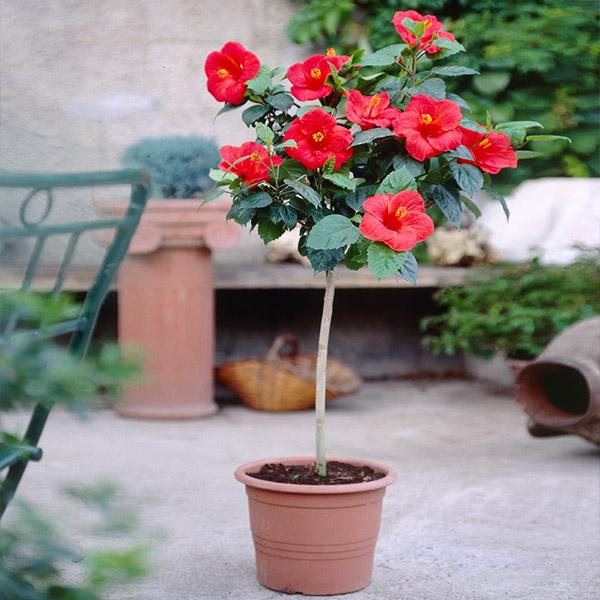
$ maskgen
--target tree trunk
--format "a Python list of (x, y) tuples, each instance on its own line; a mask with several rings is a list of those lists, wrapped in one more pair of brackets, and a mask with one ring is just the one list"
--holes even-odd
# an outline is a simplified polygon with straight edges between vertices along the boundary
[(316, 397), (315, 401), (316, 423), (316, 470), (318, 475), (325, 477), (327, 473), (325, 450), (325, 434), (324, 430), (325, 420), (326, 388), (326, 372), (330, 329), (335, 288), (334, 283), (334, 272), (329, 270), (326, 274), (326, 283), (321, 323), (319, 336), (316, 375)]

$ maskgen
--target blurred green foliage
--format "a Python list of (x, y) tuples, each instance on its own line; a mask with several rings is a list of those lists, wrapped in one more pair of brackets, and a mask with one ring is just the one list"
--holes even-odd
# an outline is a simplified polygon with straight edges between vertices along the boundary
[(512, 358), (532, 358), (538, 355), (555, 336), (572, 324), (600, 313), (600, 251), (586, 250), (574, 264), (565, 266), (543, 265), (536, 259), (526, 264), (478, 269), (464, 287), (447, 287), (436, 293), (436, 300), (444, 310), (444, 314), (426, 317), (421, 323), (421, 328), (429, 334), (424, 339), (424, 344), (435, 353), (453, 355), (461, 351), (488, 358), (498, 351)]
[(152, 196), (162, 198), (178, 198), (185, 199), (198, 197), (208, 190), (212, 189), (214, 185), (208, 176), (210, 169), (216, 168), (220, 160), (218, 148), (213, 138), (175, 136), (158, 138), (144, 138), (127, 148), (122, 157), (121, 162), (124, 167), (145, 169), (152, 177)]
[(463, 96), (471, 106), (475, 120), (485, 121), (487, 110), (496, 122), (509, 121), (515, 118), (540, 121), (552, 133), (568, 135), (573, 141), (571, 145), (558, 141), (530, 148), (546, 155), (535, 161), (521, 161), (518, 170), (504, 170), (498, 178), (499, 185), (505, 189), (523, 180), (536, 177), (561, 176), (583, 177), (600, 175), (599, 147), (600, 101), (598, 90), (598, 58), (600, 54), (599, 24), (600, 12), (594, 0), (567, 2), (560, 0), (510, 0), (503, 2), (488, 0), (310, 0), (302, 4), (289, 25), (289, 36), (296, 42), (335, 47), (339, 51), (349, 51), (357, 45), (375, 49), (397, 42), (398, 36), (390, 21), (395, 11), (413, 9), (423, 14), (435, 14), (466, 48), (469, 54), (462, 57), (462, 64), (479, 70), (481, 75), (471, 78), (457, 78), (448, 89)]
[[(0, 528), (0, 600), (99, 600), (110, 587), (143, 576), (146, 571), (148, 548), (143, 544), (120, 539), (116, 545), (108, 544), (125, 533), (132, 534), (136, 523), (135, 514), (120, 501), (117, 491), (111, 484), (102, 484), (86, 488), (70, 488), (68, 495), (77, 505), (63, 503), (62, 518), (52, 522), (31, 507), (16, 500), (12, 502)], [(18, 311), (19, 318), (17, 330), (0, 343), (0, 417), (7, 411), (20, 407), (28, 408), (38, 402), (48, 405), (57, 404), (80, 411), (89, 408), (100, 395), (115, 394), (122, 383), (136, 375), (139, 367), (138, 360), (123, 358), (118, 347), (109, 344), (81, 361), (70, 353), (65, 345), (44, 337), (44, 331), (49, 326), (77, 316), (80, 309), (68, 296), (55, 296), (1, 292), (0, 297), (0, 324)], [(76, 510), (77, 519), (85, 520), (84, 513), (91, 513), (90, 531), (101, 544), (103, 549), (77, 547), (64, 541), (64, 530), (76, 524), (72, 514), (67, 520), (64, 516)], [(18, 437), (5, 429), (0, 418), (0, 442), (11, 445), (23, 443)], [(72, 576), (78, 583), (73, 585), (64, 583), (64, 571), (67, 566), (76, 574)], [(33, 330), (40, 331), (38, 336), (28, 335)]]

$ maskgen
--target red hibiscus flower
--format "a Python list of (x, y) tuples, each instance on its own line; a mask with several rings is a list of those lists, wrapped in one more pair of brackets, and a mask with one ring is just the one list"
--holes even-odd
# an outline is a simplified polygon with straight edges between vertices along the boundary
[(417, 243), (426, 239), (434, 232), (434, 224), (431, 218), (424, 212), (424, 200), (418, 192), (410, 190), (404, 190), (394, 195), (390, 194), (379, 194), (366, 199), (363, 204), (365, 214), (360, 225), (360, 231), (365, 238), (375, 241), (382, 242), (397, 252), (407, 251), (414, 247)]
[(409, 18), (414, 21), (424, 23), (425, 29), (419, 44), (419, 50), (424, 50), (429, 54), (435, 54), (442, 49), (434, 44), (433, 36), (437, 33), (437, 38), (444, 38), (454, 41), (455, 37), (451, 33), (441, 31), (442, 25), (440, 21), (434, 15), (422, 15), (416, 11), (412, 10), (396, 12), (392, 20), (392, 23), (403, 41), (410, 47), (414, 47), (417, 42), (415, 35), (408, 30), (402, 23), (405, 18)]
[(301, 101), (307, 101), (322, 98), (328, 96), (333, 90), (332, 86), (325, 83), (328, 76), (331, 72), (332, 67), (339, 70), (343, 64), (349, 60), (349, 56), (343, 55), (338, 56), (333, 49), (328, 49), (327, 55), (318, 54), (312, 56), (302, 63), (296, 63), (289, 68), (287, 76), (292, 85), (291, 90), (292, 95), (297, 99)]
[(490, 174), (497, 174), (502, 168), (516, 168), (518, 160), (517, 156), (510, 143), (510, 139), (505, 133), (492, 131), (488, 133), (483, 133), (460, 127), (462, 138), (462, 144), (468, 148), (473, 156), (473, 160), (459, 159), (459, 162), (463, 163), (476, 165), (483, 171)]
[(284, 141), (292, 140), (296, 142), (297, 147), (287, 147), (286, 151), (290, 157), (298, 160), (306, 167), (312, 170), (323, 166), (330, 157), (335, 157), (334, 169), (339, 169), (352, 155), (352, 150), (349, 146), (353, 140), (352, 135), (348, 129), (337, 124), (336, 119), (322, 109), (317, 108), (310, 111), (303, 116), (294, 120), (285, 133)]
[(395, 135), (406, 138), (406, 147), (409, 154), (414, 158), (421, 161), (457, 147), (461, 144), (461, 134), (458, 127), (462, 117), (460, 107), (453, 102), (448, 100), (439, 101), (427, 95), (417, 95), (412, 97), (404, 112), (400, 113), (395, 119), (393, 128)]
[[(242, 182), (248, 185), (269, 180), (269, 169), (282, 163), (283, 159), (275, 155), (270, 155), (265, 147), (255, 142), (246, 142), (238, 147), (227, 145), (223, 146), (220, 150), (222, 160), (219, 165), (219, 169), (230, 172), (238, 176)], [(243, 160), (238, 160), (244, 157), (248, 157)]]
[(229, 41), (222, 47), (221, 51), (214, 51), (209, 54), (205, 63), (205, 72), (208, 79), (207, 86), (208, 91), (219, 101), (235, 104), (243, 103), (246, 87), (245, 82), (253, 78), (258, 74), (261, 64), (256, 55), (249, 51), (241, 44), (235, 41)]
[(350, 90), (346, 104), (346, 115), (349, 120), (359, 125), (363, 131), (376, 127), (389, 127), (400, 111), (390, 106), (390, 99), (388, 93), (381, 93), (371, 96), (362, 95), (358, 90)]

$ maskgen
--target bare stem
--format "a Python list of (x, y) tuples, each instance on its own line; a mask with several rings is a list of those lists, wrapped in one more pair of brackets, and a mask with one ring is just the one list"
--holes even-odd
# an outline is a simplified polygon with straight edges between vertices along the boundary
[(327, 271), (326, 276), (326, 283), (322, 316), (319, 336), (316, 373), (316, 397), (315, 401), (316, 423), (316, 471), (319, 476), (325, 477), (327, 474), (327, 470), (325, 450), (325, 434), (324, 430), (325, 420), (326, 386), (326, 372), (329, 338), (335, 288), (334, 283), (334, 275), (333, 271)]

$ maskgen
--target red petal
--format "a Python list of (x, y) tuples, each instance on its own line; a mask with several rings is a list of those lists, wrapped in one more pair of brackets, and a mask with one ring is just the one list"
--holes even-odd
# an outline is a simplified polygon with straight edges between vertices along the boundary
[(372, 214), (377, 217), (382, 221), (384, 217), (388, 212), (388, 206), (393, 196), (392, 194), (378, 194), (370, 197), (365, 200), (362, 205), (366, 213)]
[(408, 152), (412, 157), (421, 162), (428, 158), (435, 156), (440, 153), (429, 144), (428, 140), (418, 133), (414, 133), (406, 138), (406, 148)]
[(395, 233), (385, 227), (382, 222), (372, 215), (368, 213), (364, 215), (364, 216), (360, 224), (359, 229), (363, 236), (369, 240), (387, 242), (393, 235)]
[(405, 227), (413, 231), (417, 237), (417, 241), (422, 241), (430, 237), (434, 230), (434, 224), (432, 219), (426, 214), (422, 212), (417, 212), (413, 213), (409, 213), (404, 220), (403, 224), (403, 228)]
[(385, 242), (389, 247), (399, 252), (407, 251), (413, 248), (418, 241), (416, 233), (412, 230), (407, 228), (403, 228), (397, 232), (392, 232), (392, 235)]
[(450, 100), (443, 100), (437, 103), (437, 121), (440, 128), (447, 131), (456, 128), (459, 124), (462, 118), (462, 114), (459, 106)]
[(398, 208), (401, 205), (407, 208), (410, 212), (424, 212), (424, 199), (417, 191), (411, 190), (404, 190), (395, 195), (393, 199), (394, 206), (390, 208), (390, 212), (395, 212)]
[(461, 144), (461, 132), (457, 129), (444, 132), (436, 136), (432, 136), (428, 138), (429, 144), (436, 150), (443, 152), (451, 150), (457, 147)]

